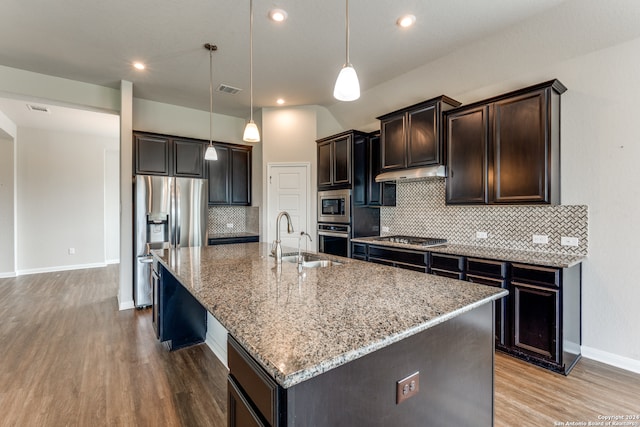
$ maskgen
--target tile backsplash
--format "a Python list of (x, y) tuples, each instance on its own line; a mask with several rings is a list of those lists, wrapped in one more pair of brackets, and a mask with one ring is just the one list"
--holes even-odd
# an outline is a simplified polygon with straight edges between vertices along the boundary
[[(259, 207), (233, 206), (210, 206), (208, 209), (208, 230), (209, 234), (229, 233), (248, 232), (259, 233)], [(233, 224), (233, 227), (228, 227), (227, 224)]]
[[(393, 207), (381, 207), (381, 227), (389, 227), (389, 232), (383, 232), (382, 235), (407, 235), (427, 237), (446, 238), (450, 243), (456, 244), (555, 253), (573, 255), (588, 255), (588, 207), (583, 205), (575, 205), (539, 206), (535, 205), (517, 206), (446, 206), (445, 201), (445, 179), (436, 179), (425, 181), (397, 182), (397, 205)], [(578, 237), (578, 246), (561, 246), (561, 237)], [(548, 244), (534, 244), (531, 237), (535, 234), (548, 236)], [(479, 240), (476, 236), (477, 231), (488, 233), (488, 238)]]

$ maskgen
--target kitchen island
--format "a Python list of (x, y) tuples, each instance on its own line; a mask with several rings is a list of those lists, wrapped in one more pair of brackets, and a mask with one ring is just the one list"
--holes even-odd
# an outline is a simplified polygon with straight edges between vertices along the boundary
[(299, 268), (296, 263), (284, 262), (279, 266), (270, 255), (270, 245), (263, 243), (243, 244), (155, 251), (154, 256), (164, 268), (160, 281), (173, 278), (229, 331), (229, 425), (242, 425), (250, 420), (252, 425), (338, 426), (343, 425), (459, 425), (490, 426), (493, 422), (493, 301), (507, 295), (506, 290), (338, 257), (324, 256), (340, 263), (329, 267)]

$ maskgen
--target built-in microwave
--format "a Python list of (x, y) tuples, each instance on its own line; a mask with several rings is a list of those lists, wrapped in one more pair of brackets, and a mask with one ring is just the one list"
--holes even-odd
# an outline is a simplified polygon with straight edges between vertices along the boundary
[(351, 190), (348, 189), (341, 190), (319, 191), (318, 194), (318, 222), (343, 223), (350, 223)]

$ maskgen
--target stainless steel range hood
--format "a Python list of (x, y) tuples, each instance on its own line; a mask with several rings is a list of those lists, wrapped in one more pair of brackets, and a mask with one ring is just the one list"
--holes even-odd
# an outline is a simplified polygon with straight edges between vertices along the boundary
[(423, 180), (440, 177), (446, 177), (446, 168), (442, 165), (435, 165), (433, 166), (400, 170), (385, 172), (377, 175), (375, 179), (376, 182), (413, 180)]

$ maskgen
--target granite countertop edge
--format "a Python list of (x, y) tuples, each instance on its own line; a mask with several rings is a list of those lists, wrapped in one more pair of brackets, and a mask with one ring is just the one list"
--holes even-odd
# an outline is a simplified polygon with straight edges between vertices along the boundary
[(368, 237), (352, 238), (351, 242), (372, 244), (376, 245), (429, 252), (482, 258), (499, 261), (504, 261), (534, 265), (562, 268), (568, 268), (583, 262), (588, 257), (585, 255), (577, 255), (561, 254), (546, 252), (528, 251), (515, 249), (501, 248), (496, 248), (477, 246), (454, 244), (448, 244), (427, 247), (418, 245), (407, 244), (376, 240), (381, 236)]

